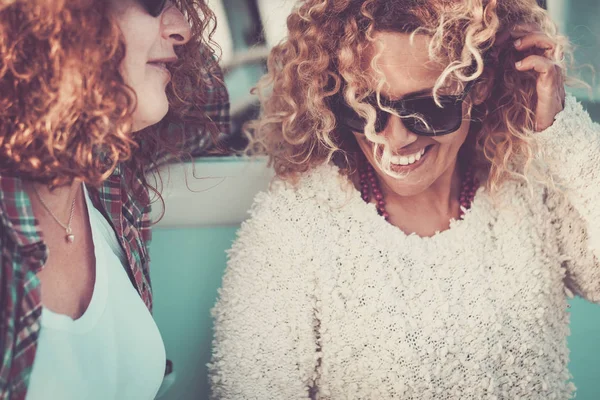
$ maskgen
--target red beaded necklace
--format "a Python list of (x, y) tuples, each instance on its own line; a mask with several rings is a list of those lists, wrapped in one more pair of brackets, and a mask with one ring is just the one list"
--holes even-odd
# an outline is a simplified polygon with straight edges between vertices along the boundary
[[(368, 204), (371, 200), (371, 194), (375, 197), (378, 214), (384, 217), (387, 222), (389, 219), (389, 215), (386, 210), (384, 197), (374, 170), (371, 164), (364, 159), (359, 168), (359, 174), (361, 190), (361, 197)], [(479, 180), (475, 177), (473, 165), (469, 165), (464, 174), (461, 184), (461, 190), (459, 199), (461, 207), (459, 217), (462, 219), (465, 210), (469, 209), (474, 198), (476, 190), (479, 188)]]

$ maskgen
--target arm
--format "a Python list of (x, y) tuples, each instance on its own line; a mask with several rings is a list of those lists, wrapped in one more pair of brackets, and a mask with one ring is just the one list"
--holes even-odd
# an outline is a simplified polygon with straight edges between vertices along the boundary
[(544, 162), (555, 180), (562, 189), (562, 193), (551, 193), (545, 201), (556, 218), (552, 223), (562, 252), (568, 257), (565, 263), (567, 270), (566, 282), (568, 287), (577, 294), (591, 301), (600, 302), (600, 212), (600, 125), (593, 123), (588, 115), (573, 97), (568, 97), (563, 111), (558, 114), (553, 125), (537, 135)]
[(309, 387), (313, 385), (317, 355), (312, 288), (314, 282), (309, 271), (310, 261), (307, 248), (301, 245), (302, 239), (297, 230), (279, 213), (265, 207), (254, 212), (251, 220), (244, 223), (230, 252), (228, 264), (217, 304), (213, 310), (215, 335), (212, 362), (209, 366), (213, 399), (309, 399)]

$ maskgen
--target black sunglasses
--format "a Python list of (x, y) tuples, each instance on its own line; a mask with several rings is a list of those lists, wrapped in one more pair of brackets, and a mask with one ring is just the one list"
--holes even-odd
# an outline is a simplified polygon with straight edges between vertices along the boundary
[(148, 12), (148, 13), (154, 17), (158, 17), (162, 12), (165, 7), (167, 0), (139, 0)]
[[(463, 118), (463, 112), (462, 105), (467, 95), (476, 82), (471, 80), (465, 87), (462, 93), (458, 95), (442, 95), (438, 96), (440, 107), (435, 101), (433, 96), (425, 96), (418, 94), (413, 95), (394, 101), (381, 97), (381, 105), (394, 110), (402, 117), (402, 121), (408, 130), (416, 134), (424, 136), (437, 136), (449, 134), (458, 130), (462, 124)], [(347, 104), (340, 94), (332, 103), (332, 110), (340, 124), (355, 132), (364, 132), (366, 121)], [(385, 129), (389, 121), (391, 114), (381, 109), (374, 94), (367, 98), (366, 102), (375, 108), (376, 114), (375, 130), (378, 134)]]

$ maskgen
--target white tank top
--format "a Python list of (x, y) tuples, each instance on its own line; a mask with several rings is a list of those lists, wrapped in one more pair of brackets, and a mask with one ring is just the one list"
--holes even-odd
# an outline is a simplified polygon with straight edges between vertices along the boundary
[(85, 194), (95, 249), (96, 265), (96, 277), (91, 301), (83, 315), (76, 320), (43, 308), (41, 318), (41, 329), (27, 396), (28, 400), (54, 399), (69, 400), (108, 400), (112, 399), (143, 400), (154, 399), (162, 382), (165, 369), (165, 349), (160, 333), (150, 313), (132, 284), (123, 266), (125, 259), (112, 227), (99, 211), (92, 205), (86, 190)]

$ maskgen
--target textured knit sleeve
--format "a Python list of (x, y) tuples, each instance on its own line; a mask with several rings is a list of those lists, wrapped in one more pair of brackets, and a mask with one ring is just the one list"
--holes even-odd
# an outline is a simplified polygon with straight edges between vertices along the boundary
[(552, 212), (553, 220), (549, 222), (554, 229), (566, 268), (566, 282), (568, 289), (588, 300), (600, 303), (600, 216), (600, 125), (593, 122), (581, 105), (572, 97), (568, 97), (563, 111), (557, 115), (555, 122), (550, 128), (537, 134), (544, 163), (562, 190), (550, 192), (545, 201)]
[(209, 368), (213, 399), (279, 399), (307, 399), (313, 382), (317, 356), (313, 299), (310, 289), (314, 282), (308, 269), (310, 262), (310, 249), (304, 248), (302, 235), (294, 225), (288, 211), (282, 211), (268, 194), (258, 196), (252, 212), (252, 218), (243, 225), (231, 250), (218, 301), (213, 311), (214, 325), (213, 357)]

